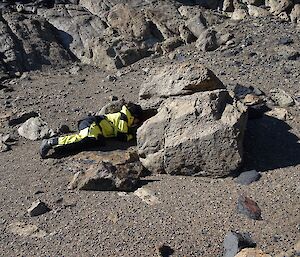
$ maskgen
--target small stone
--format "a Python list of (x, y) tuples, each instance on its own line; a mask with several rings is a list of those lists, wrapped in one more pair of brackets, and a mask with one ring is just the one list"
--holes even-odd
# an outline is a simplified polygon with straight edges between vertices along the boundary
[(174, 252), (174, 250), (169, 246), (165, 244), (159, 244), (161, 245), (157, 245), (156, 248), (157, 255), (160, 257), (167, 257), (171, 256)]
[(111, 82), (115, 82), (117, 79), (117, 77), (113, 75), (108, 75), (106, 78), (107, 80)]
[(280, 106), (281, 107), (286, 107), (293, 106), (295, 102), (294, 102), (293, 98), (284, 91), (284, 90), (278, 88), (276, 89), (272, 89), (270, 92), (270, 96), (272, 100), (275, 104)]
[(287, 119), (288, 115), (288, 111), (286, 109), (282, 108), (274, 108), (274, 109), (265, 113), (267, 115), (275, 118), (281, 120), (285, 121)]
[(81, 69), (81, 67), (76, 65), (74, 66), (73, 67), (69, 69), (69, 73), (75, 75), (79, 74), (78, 73)]
[(255, 170), (251, 170), (249, 171), (243, 172), (237, 177), (236, 182), (239, 184), (244, 185), (248, 185), (255, 181), (258, 181), (260, 179), (261, 175)]
[(225, 236), (223, 244), (224, 250), (224, 257), (234, 257), (240, 250), (244, 248), (254, 247), (257, 245), (256, 244), (251, 238), (249, 234), (250, 233), (241, 233), (233, 231), (231, 231)]
[(31, 207), (28, 209), (28, 213), (31, 217), (41, 215), (45, 213), (50, 211), (51, 209), (43, 202), (39, 200), (38, 200), (34, 202), (33, 202)]
[(238, 199), (237, 208), (238, 213), (244, 214), (251, 219), (258, 220), (262, 220), (261, 214), (261, 210), (255, 201), (245, 196), (241, 195)]
[(150, 70), (150, 68), (146, 67), (147, 68), (142, 68), (143, 72), (146, 74), (148, 74)]
[(279, 39), (279, 44), (284, 45), (288, 45), (293, 43), (293, 40), (291, 38), (287, 37), (284, 37)]
[(244, 104), (248, 106), (252, 106), (258, 104), (260, 104), (264, 101), (261, 98), (254, 94), (247, 94), (242, 101), (243, 101)]
[(0, 142), (5, 142), (3, 143), (10, 141), (12, 141), (12, 139), (10, 135), (11, 134), (8, 134), (4, 135), (0, 134)]
[(134, 192), (133, 194), (139, 197), (142, 201), (148, 203), (146, 204), (152, 205), (160, 203), (160, 202), (153, 192), (151, 190), (144, 188), (140, 188), (135, 191)]
[(0, 142), (0, 153), (8, 151), (11, 149), (9, 145), (5, 144), (4, 142)]
[(118, 99), (118, 97), (113, 95), (109, 97), (109, 100), (112, 101), (117, 101)]

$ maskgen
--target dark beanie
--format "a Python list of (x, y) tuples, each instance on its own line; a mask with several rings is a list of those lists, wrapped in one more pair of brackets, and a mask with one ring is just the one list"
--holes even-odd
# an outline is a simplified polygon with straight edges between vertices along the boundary
[(143, 111), (140, 105), (135, 104), (131, 102), (127, 103), (129, 104), (126, 104), (127, 109), (128, 109), (132, 116), (134, 116), (136, 118), (141, 118), (143, 114)]

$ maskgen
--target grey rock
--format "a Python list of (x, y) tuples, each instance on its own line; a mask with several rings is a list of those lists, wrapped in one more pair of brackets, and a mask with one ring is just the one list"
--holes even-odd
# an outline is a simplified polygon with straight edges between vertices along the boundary
[(270, 15), (270, 12), (267, 10), (263, 8), (252, 5), (248, 5), (247, 8), (248, 6), (248, 12), (250, 16), (257, 17), (266, 17)]
[(248, 185), (251, 184), (251, 183), (259, 180), (261, 176), (262, 175), (255, 170), (251, 170), (249, 171), (242, 172), (237, 178), (236, 181), (238, 184), (244, 185)]
[(38, 200), (34, 202), (33, 202), (31, 206), (28, 210), (28, 214), (32, 217), (34, 216), (38, 216), (50, 211), (51, 209), (43, 202), (39, 200)]
[(293, 1), (291, 0), (269, 0), (268, 3), (270, 7), (270, 12), (274, 14), (274, 15), (278, 15), (283, 12), (288, 10), (288, 8), (292, 7), (293, 3)]
[(295, 4), (290, 14), (290, 18), (292, 23), (300, 23), (300, 3), (296, 4)]
[(200, 64), (188, 61), (188, 62), (179, 63), (171, 65), (168, 65), (162, 68), (153, 69), (145, 82), (141, 86), (139, 94), (139, 101), (144, 109), (157, 109), (164, 100), (172, 96), (189, 95), (198, 92), (225, 88), (223, 84), (215, 75), (212, 71)]
[(279, 39), (279, 44), (286, 45), (292, 44), (293, 43), (293, 39), (292, 39), (288, 37), (283, 37)]
[(246, 215), (248, 218), (256, 220), (262, 220), (261, 214), (261, 210), (255, 201), (254, 201), (248, 197), (243, 195), (242, 195), (238, 197), (237, 209), (238, 213), (240, 213)]
[(284, 107), (293, 106), (295, 103), (292, 97), (285, 92), (284, 90), (278, 88), (276, 89), (272, 89), (270, 92), (270, 97), (275, 104), (281, 107)]
[(50, 64), (59, 66), (67, 63), (72, 60), (71, 56), (69, 54), (60, 43), (57, 37), (57, 31), (55, 28), (42, 18), (36, 15), (25, 15), (18, 13), (11, 12), (7, 13), (3, 13), (0, 17), (0, 51), (3, 55), (2, 61), (4, 62), (7, 71), (15, 72), (38, 69), (43, 65), (48, 65)]
[(196, 38), (199, 38), (202, 33), (207, 29), (206, 22), (206, 21), (202, 13), (200, 13), (198, 14), (186, 21), (185, 25), (193, 34)]
[(10, 146), (5, 143), (0, 141), (0, 153), (9, 151), (10, 150)]
[(54, 134), (53, 130), (49, 129), (46, 122), (44, 122), (41, 118), (37, 117), (33, 118), (31, 118), (29, 119), (18, 128), (18, 131), (19, 135), (31, 140), (37, 140), (45, 138), (50, 137)]
[(241, 249), (246, 248), (256, 247), (256, 243), (252, 240), (249, 234), (250, 233), (241, 233), (233, 231), (227, 233), (224, 239), (223, 245), (224, 249), (224, 257), (234, 257)]
[(158, 110), (157, 114), (144, 122), (137, 132), (137, 138), (138, 150), (142, 164), (150, 171), (154, 173), (161, 173), (165, 172), (174, 175), (191, 175), (215, 177), (227, 176), (232, 171), (240, 167), (243, 157), (243, 151), (242, 142), (246, 120), (245, 109), (243, 105), (239, 103), (235, 103), (226, 90), (213, 90), (215, 91), (201, 92), (186, 96), (171, 97), (163, 102), (165, 103)]
[(112, 75), (109, 75), (106, 77), (108, 81), (113, 82), (117, 80), (117, 77)]
[(69, 69), (69, 73), (73, 75), (77, 75), (79, 72), (80, 71), (83, 69), (79, 66), (77, 65), (75, 65)]
[(205, 30), (199, 37), (196, 42), (196, 46), (199, 50), (204, 51), (213, 51), (217, 49), (219, 45), (218, 46), (218, 41), (216, 35), (216, 31), (209, 29), (207, 30)]

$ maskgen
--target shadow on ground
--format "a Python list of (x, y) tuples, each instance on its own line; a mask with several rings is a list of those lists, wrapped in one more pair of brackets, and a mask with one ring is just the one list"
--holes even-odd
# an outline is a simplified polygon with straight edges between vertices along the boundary
[(71, 147), (70, 148), (64, 147), (64, 149), (58, 149), (53, 153), (48, 157), (58, 159), (66, 157), (75, 155), (82, 152), (89, 151), (108, 152), (119, 150), (124, 150), (128, 149), (128, 148), (136, 145), (136, 141), (124, 142), (119, 141), (115, 139), (105, 139), (105, 144), (101, 144), (98, 146), (88, 147), (84, 147), (80, 148), (76, 147), (75, 149)]
[(291, 127), (283, 121), (264, 115), (262, 119), (250, 120), (248, 122), (244, 142), (245, 157), (244, 170), (255, 169), (264, 172), (279, 168), (294, 166), (300, 164), (300, 143), (298, 143), (299, 139), (297, 136), (290, 132)]

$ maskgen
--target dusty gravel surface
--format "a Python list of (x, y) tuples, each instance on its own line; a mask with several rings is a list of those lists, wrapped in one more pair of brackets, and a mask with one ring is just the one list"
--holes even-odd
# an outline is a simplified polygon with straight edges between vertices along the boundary
[[(16, 127), (9, 127), (5, 119), (1, 119), (0, 133), (9, 133), (17, 140), (10, 151), (0, 154), (0, 256), (157, 256), (156, 246), (163, 243), (170, 246), (174, 251), (174, 256), (222, 256), (222, 244), (225, 234), (231, 230), (249, 232), (260, 248), (273, 256), (284, 250), (291, 248), (299, 237), (300, 227), (299, 199), (300, 163), (300, 121), (299, 104), (287, 109), (290, 114), (286, 122), (265, 116), (261, 119), (249, 121), (245, 141), (245, 163), (243, 170), (255, 169), (263, 175), (259, 181), (247, 186), (237, 185), (234, 177), (212, 180), (207, 178), (155, 175), (145, 178), (144, 187), (154, 192), (160, 202), (150, 206), (132, 193), (69, 191), (67, 186), (74, 173), (74, 162), (84, 170), (89, 166), (89, 161), (78, 155), (54, 159), (41, 160), (38, 154), (39, 142), (32, 142), (17, 135)], [(187, 59), (202, 63), (213, 70), (220, 79), (230, 88), (237, 83), (246, 86), (254, 86), (264, 91), (267, 95), (272, 88), (281, 88), (298, 100), (300, 96), (300, 59), (289, 60), (274, 50), (279, 45), (279, 40), (285, 36), (294, 40), (289, 46), (300, 52), (300, 30), (287, 23), (281, 23), (271, 18), (263, 20), (246, 20), (239, 23), (227, 22), (221, 25), (223, 30), (234, 34), (236, 44), (229, 48), (208, 53), (200, 53), (191, 45), (177, 49), (175, 58), (171, 59), (167, 55), (163, 57), (150, 57), (116, 72), (108, 72), (85, 66), (75, 75), (69, 73), (70, 67), (59, 70), (52, 69), (30, 72), (25, 78), (4, 82), (5, 88), (0, 90), (0, 114), (35, 110), (54, 129), (65, 123), (75, 130), (76, 121), (89, 113), (96, 113), (112, 96), (137, 101), (139, 86), (147, 78), (147, 69), (158, 66)], [(239, 194), (244, 194), (255, 200), (262, 210), (262, 221), (254, 221), (235, 211)], [(15, 222), (22, 222), (33, 225), (46, 232), (45, 236), (38, 238), (13, 234), (10, 229)], [(40, 199), (48, 204), (52, 211), (37, 217), (29, 217), (27, 210), (33, 201)], [(245, 38), (252, 37), (252, 44), (245, 46)], [(109, 81), (108, 75), (116, 76), (116, 81)], [(100, 151), (92, 154), (102, 155)]]

